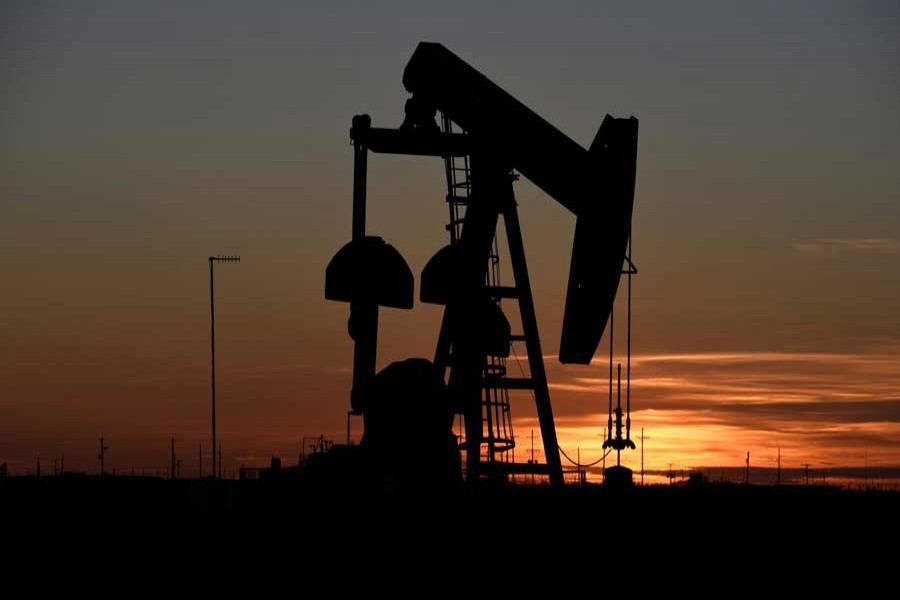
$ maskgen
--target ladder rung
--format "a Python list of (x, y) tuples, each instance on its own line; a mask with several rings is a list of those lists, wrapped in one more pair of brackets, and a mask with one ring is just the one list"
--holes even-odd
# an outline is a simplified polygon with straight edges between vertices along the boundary
[(506, 376), (507, 370), (505, 366), (501, 364), (487, 364), (485, 369), (489, 374), (489, 376)]
[(535, 385), (533, 379), (529, 378), (489, 377), (484, 377), (484, 387), (506, 389), (534, 389)]
[(514, 335), (510, 335), (509, 337), (510, 341), (515, 342), (523, 342), (527, 340), (526, 336), (523, 334), (516, 334)]
[(461, 196), (453, 194), (449, 194), (445, 197), (447, 202), (456, 203), (466, 205), (468, 204), (470, 198), (467, 196)]

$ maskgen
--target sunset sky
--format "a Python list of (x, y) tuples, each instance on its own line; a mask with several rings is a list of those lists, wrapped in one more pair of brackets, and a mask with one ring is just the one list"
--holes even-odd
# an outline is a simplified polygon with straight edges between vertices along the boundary
[[(0, 6), (0, 275), (0, 463), (21, 474), (64, 454), (68, 470), (96, 471), (97, 437), (108, 439), (110, 468), (165, 470), (170, 438), (175, 437), (187, 473), (195, 471), (197, 443), (209, 444), (209, 286), (206, 256), (219, 253), (241, 254), (242, 263), (216, 267), (219, 433), (226, 469), (266, 463), (273, 454), (294, 462), (301, 437), (321, 434), (343, 441), (353, 347), (346, 331), (348, 306), (324, 300), (324, 266), (350, 236), (352, 156), (348, 133), (353, 114), (370, 113), (375, 126), (398, 127), (407, 95), (400, 81), (418, 40), (439, 41), (586, 148), (605, 114), (640, 119), (634, 228), (633, 417), (635, 431), (645, 427), (647, 468), (742, 465), (748, 449), (756, 466), (773, 466), (779, 446), (786, 466), (900, 465), (900, 39), (900, 9), (895, 2), (442, 2), (197, 2), (12, 0)], [(594, 461), (606, 421), (607, 362), (601, 349), (592, 366), (562, 366), (556, 361), (574, 217), (523, 178), (515, 187), (562, 448)], [(447, 241), (444, 169), (437, 159), (373, 156), (369, 158), (369, 234), (382, 236), (402, 253), (417, 277), (428, 258)], [(413, 311), (382, 310), (378, 364), (433, 354), (441, 307), (417, 304)], [(521, 449), (536, 426), (530, 398), (516, 397), (513, 408)], [(639, 469), (640, 452), (631, 452), (625, 462)]]

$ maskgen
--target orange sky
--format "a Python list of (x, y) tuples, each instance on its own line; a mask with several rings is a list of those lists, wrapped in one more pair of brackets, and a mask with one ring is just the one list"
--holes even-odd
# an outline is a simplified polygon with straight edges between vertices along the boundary
[[(0, 104), (0, 460), (20, 473), (65, 454), (67, 469), (96, 470), (96, 439), (103, 434), (111, 445), (109, 464), (116, 469), (166, 469), (169, 439), (174, 436), (188, 473), (194, 470), (197, 443), (209, 443), (208, 254), (241, 253), (243, 262), (216, 269), (219, 430), (227, 468), (263, 463), (274, 454), (293, 461), (304, 434), (343, 438), (353, 349), (346, 332), (347, 306), (323, 298), (324, 267), (349, 237), (352, 157), (347, 136), (352, 115), (369, 111), (376, 126), (398, 126), (403, 113), (402, 69), (420, 38), (441, 42), (586, 147), (605, 113), (641, 119), (633, 237), (635, 262), (633, 422), (647, 431), (647, 467), (741, 465), (748, 449), (757, 465), (771, 464), (779, 446), (787, 464), (853, 464), (900, 465), (900, 170), (898, 11), (893, 7), (798, 1), (787, 7), (652, 3), (638, 7), (602, 7), (577, 3), (525, 3), (514, 13), (476, 3), (455, 3), (424, 13), (398, 2), (351, 8), (324, 2), (217, 3), (215, 11), (192, 0), (165, 7), (126, 0), (66, 6), (11, 1), (0, 8), (0, 73), (6, 92)], [(606, 420), (605, 340), (593, 367), (564, 367), (555, 363), (574, 219), (524, 179), (516, 190), (561, 445), (592, 461)], [(429, 158), (371, 157), (368, 230), (398, 247), (416, 275), (446, 239), (443, 166)], [(382, 310), (378, 363), (433, 354), (440, 307), (417, 305), (414, 311)], [(512, 406), (519, 436), (533, 428), (531, 400), (522, 396)]]

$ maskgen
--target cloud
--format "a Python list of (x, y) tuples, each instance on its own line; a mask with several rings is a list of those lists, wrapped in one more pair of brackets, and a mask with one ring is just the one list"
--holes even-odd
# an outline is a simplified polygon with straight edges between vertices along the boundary
[[(757, 404), (818, 403), (882, 401), (900, 398), (900, 350), (873, 353), (712, 352), (700, 353), (639, 355), (632, 358), (633, 370), (631, 384), (633, 398), (645, 407), (666, 408)], [(604, 364), (586, 368), (554, 366), (550, 388), (568, 396), (589, 395), (600, 399), (608, 397), (609, 385)]]
[[(653, 439), (653, 464), (737, 465), (746, 451), (771, 454), (781, 447), (786, 460), (835, 464), (856, 464), (867, 451), (871, 464), (900, 465), (900, 346), (880, 343), (863, 352), (841, 353), (789, 352), (784, 351), (665, 353), (632, 356), (631, 404), (633, 440), (643, 427)], [(607, 365), (600, 363), (591, 366), (551, 365), (551, 387), (560, 443), (570, 453), (580, 447), (583, 458), (595, 458), (599, 451), (598, 439), (606, 425), (609, 388)], [(516, 419), (516, 427), (535, 427), (534, 419)], [(623, 406), (626, 387), (623, 381)]]
[(857, 238), (846, 239), (829, 238), (806, 242), (792, 243), (793, 248), (803, 256), (818, 258), (822, 258), (848, 254), (891, 255), (900, 254), (900, 241), (889, 238)]

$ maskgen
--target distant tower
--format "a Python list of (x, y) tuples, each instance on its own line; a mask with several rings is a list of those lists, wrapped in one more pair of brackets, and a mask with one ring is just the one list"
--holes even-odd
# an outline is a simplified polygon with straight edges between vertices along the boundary
[(642, 426), (641, 431), (641, 485), (644, 486), (644, 442), (645, 438), (644, 433), (644, 429)]
[(780, 486), (781, 484), (781, 457), (780, 446), (778, 449), (778, 459), (777, 480), (776, 485)]
[(105, 474), (105, 456), (107, 451), (110, 447), (105, 444), (105, 440), (104, 436), (99, 438), (100, 451), (98, 457), (100, 464), (100, 474), (103, 475)]
[[(211, 365), (211, 397), (212, 463), (211, 475), (215, 479), (217, 468), (216, 451), (217, 447), (216, 436), (216, 381), (215, 358), (215, 324), (214, 301), (214, 272), (213, 267), (215, 262), (232, 263), (240, 263), (240, 256), (209, 256), (208, 260), (210, 280), (210, 322), (211, 326), (210, 333)], [(202, 464), (200, 468), (202, 478)]]
[(864, 489), (868, 489), (868, 451), (867, 446), (865, 450), (864, 461)]
[(749, 485), (750, 481), (750, 453), (751, 452), (747, 451), (746, 460), (745, 485)]

